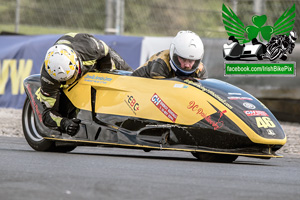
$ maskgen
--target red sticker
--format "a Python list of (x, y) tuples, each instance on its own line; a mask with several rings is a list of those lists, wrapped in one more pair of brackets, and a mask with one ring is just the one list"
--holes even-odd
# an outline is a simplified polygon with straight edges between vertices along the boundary
[(254, 100), (252, 98), (246, 97), (228, 97), (229, 100)]
[(175, 122), (177, 118), (177, 114), (170, 109), (162, 100), (156, 93), (152, 96), (151, 100), (156, 107), (167, 117), (173, 122)]
[(264, 111), (252, 110), (248, 110), (243, 112), (248, 116), (270, 116)]

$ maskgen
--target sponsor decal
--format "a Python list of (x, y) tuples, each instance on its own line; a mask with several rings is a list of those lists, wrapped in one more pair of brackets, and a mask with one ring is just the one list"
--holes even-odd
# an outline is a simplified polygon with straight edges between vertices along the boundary
[(254, 100), (252, 98), (246, 97), (228, 97), (229, 100)]
[(125, 102), (136, 116), (136, 112), (139, 111), (140, 106), (139, 103), (137, 103), (136, 99), (132, 96), (127, 95), (127, 99), (124, 100)]
[(244, 105), (243, 106), (249, 109), (255, 109), (256, 108), (253, 104), (246, 102), (242, 104)]
[(269, 116), (265, 111), (253, 110), (247, 110), (243, 112), (248, 116)]
[(223, 99), (218, 95), (214, 92), (206, 88), (199, 84), (192, 82), (194, 81), (185, 80), (183, 81), (198, 88), (204, 92), (205, 92), (210, 95), (217, 99), (217, 100), (221, 102), (227, 107), (230, 109), (234, 108), (224, 99)]
[(105, 76), (94, 75), (90, 76), (92, 75), (87, 75), (84, 77), (84, 81), (88, 82), (101, 83), (106, 84), (108, 82), (112, 81), (112, 78), (104, 77)]
[(207, 115), (200, 106), (195, 103), (195, 101), (190, 101), (188, 106), (186, 107), (189, 109), (193, 111), (197, 114), (198, 114), (204, 118), (214, 129), (215, 130), (217, 130), (221, 128), (224, 124), (224, 122), (220, 120), (224, 114), (224, 113), (228, 112), (226, 110), (222, 111), (218, 111), (219, 115), (219, 118), (217, 122), (211, 119), (211, 116), (207, 116)]
[(33, 109), (35, 110), (37, 115), (40, 122), (42, 122), (42, 115), (39, 110), (38, 107), (38, 106), (35, 101), (34, 98), (33, 93), (32, 95), (32, 91), (29, 83), (28, 85), (27, 83), (26, 87), (29, 93), (30, 97), (30, 101), (32, 109)]
[(230, 93), (229, 91), (228, 95), (243, 95), (240, 93)]
[(275, 136), (276, 135), (274, 131), (271, 129), (266, 129), (268, 135), (273, 136)]
[(188, 88), (188, 86), (184, 84), (174, 84), (174, 86), (172, 87), (177, 88)]
[(276, 126), (272, 120), (268, 117), (256, 117), (255, 120), (256, 118), (257, 127), (260, 128), (272, 128), (276, 127)]
[(177, 118), (177, 114), (176, 113), (172, 111), (172, 109), (168, 107), (160, 97), (155, 93), (151, 98), (152, 99), (150, 99), (157, 108), (168, 118), (173, 122), (175, 122)]

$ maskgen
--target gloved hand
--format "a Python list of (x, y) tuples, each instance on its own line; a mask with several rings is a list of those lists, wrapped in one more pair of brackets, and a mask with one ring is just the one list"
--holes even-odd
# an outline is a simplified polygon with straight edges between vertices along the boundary
[(72, 136), (76, 135), (76, 134), (78, 131), (80, 126), (79, 125), (81, 121), (82, 120), (76, 119), (69, 119), (65, 118), (63, 119), (62, 119), (61, 123), (61, 127), (68, 135)]

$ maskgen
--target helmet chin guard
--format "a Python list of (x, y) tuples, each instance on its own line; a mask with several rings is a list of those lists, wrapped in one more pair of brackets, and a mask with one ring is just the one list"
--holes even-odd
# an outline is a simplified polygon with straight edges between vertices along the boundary
[[(176, 75), (179, 76), (189, 76), (195, 72), (197, 68), (198, 64), (197, 66), (194, 64), (196, 67), (193, 67), (192, 70), (188, 71), (183, 69), (180, 67), (176, 65), (174, 61), (170, 59), (170, 61), (169, 61), (172, 68), (175, 72)], [(199, 65), (200, 61), (200, 59), (198, 63)]]

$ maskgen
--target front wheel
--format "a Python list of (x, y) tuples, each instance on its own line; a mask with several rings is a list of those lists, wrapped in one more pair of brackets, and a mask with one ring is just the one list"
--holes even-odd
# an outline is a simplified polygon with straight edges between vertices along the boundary
[(239, 157), (236, 155), (218, 154), (210, 153), (196, 152), (192, 152), (192, 155), (198, 159), (199, 160), (205, 162), (217, 162), (226, 163), (230, 163), (236, 160)]
[(73, 150), (77, 147), (75, 146), (56, 146), (55, 142), (53, 141), (44, 139), (39, 132), (36, 127), (35, 119), (34, 117), (34, 113), (31, 106), (29, 98), (26, 98), (23, 108), (22, 113), (22, 126), (24, 135), (27, 142), (34, 150), (38, 151), (59, 152), (68, 152)]
[(283, 55), (283, 53), (282, 49), (276, 48), (277, 49), (273, 49), (270, 54), (270, 61), (273, 61), (279, 58)]

